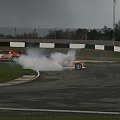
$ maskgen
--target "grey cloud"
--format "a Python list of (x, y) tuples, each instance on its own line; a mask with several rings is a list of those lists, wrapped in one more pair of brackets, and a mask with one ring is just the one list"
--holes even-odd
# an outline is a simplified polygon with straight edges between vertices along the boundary
[[(77, 28), (75, 27), (90, 28), (95, 28), (102, 27), (105, 25), (112, 27), (112, 0), (0, 0), (0, 14), (1, 18), (0, 23), (0, 27), (39, 27), (46, 28), (57, 27), (61, 28), (66, 27), (70, 27)], [(119, 2), (117, 2), (116, 9), (116, 20), (117, 22), (120, 18), (120, 13), (119, 15), (120, 7)]]

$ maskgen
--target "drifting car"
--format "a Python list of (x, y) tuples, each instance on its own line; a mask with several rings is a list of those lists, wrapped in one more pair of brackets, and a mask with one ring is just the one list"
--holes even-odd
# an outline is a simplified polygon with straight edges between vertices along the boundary
[(14, 51), (10, 50), (0, 50), (0, 61), (14, 61), (15, 59), (20, 57), (22, 53), (20, 52), (18, 53)]
[[(62, 67), (66, 69), (70, 69), (73, 68), (71, 69), (81, 70), (86, 68), (85, 61), (83, 60), (73, 60), (75, 59), (68, 56), (64, 56), (63, 54), (63, 56), (59, 58), (57, 56), (56, 58), (58, 59), (55, 59), (55, 63), (56, 62), (62, 66)], [(56, 56), (52, 57), (48, 55), (45, 56), (49, 59), (54, 60), (54, 57)]]
[(74, 60), (76, 61), (70, 60), (65, 60), (61, 65), (66, 68), (69, 67), (69, 68), (73, 68), (77, 70), (80, 70), (86, 68), (85, 65), (85, 61), (81, 60)]

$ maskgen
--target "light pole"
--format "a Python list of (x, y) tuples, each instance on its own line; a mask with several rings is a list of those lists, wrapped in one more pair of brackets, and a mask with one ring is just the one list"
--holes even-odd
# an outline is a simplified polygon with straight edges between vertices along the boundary
[(113, 0), (113, 41), (115, 41), (115, 26), (116, 28), (115, 23), (115, 10), (116, 4), (116, 0)]
[(56, 38), (56, 28), (54, 28), (55, 40)]
[(15, 39), (16, 37), (16, 26), (15, 28)]
[(33, 39), (34, 39), (34, 43), (35, 43), (37, 36), (37, 30), (38, 29), (34, 28)]
[(68, 28), (68, 38), (70, 41), (70, 28)]

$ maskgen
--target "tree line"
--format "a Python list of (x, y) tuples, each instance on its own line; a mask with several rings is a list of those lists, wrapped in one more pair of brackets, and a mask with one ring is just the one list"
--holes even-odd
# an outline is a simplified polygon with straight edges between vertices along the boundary
[[(104, 28), (98, 29), (84, 29), (80, 28), (76, 29), (50, 29), (48, 33), (44, 36), (39, 36), (37, 32), (37, 30), (36, 30), (31, 33), (16, 34), (14, 35), (5, 35), (1, 33), (0, 36), (0, 38), (7, 39), (65, 39), (80, 40), (113, 40), (113, 30), (112, 28), (108, 28), (107, 26), (102, 27)], [(115, 39), (116, 41), (120, 41), (120, 21), (116, 24), (115, 31)]]

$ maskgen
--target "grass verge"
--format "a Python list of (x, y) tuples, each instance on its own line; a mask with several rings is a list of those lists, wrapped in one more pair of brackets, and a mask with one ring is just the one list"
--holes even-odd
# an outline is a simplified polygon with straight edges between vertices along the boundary
[(27, 116), (23, 115), (15, 116), (17, 115), (13, 116), (10, 116), (12, 115), (2, 117), (1, 115), (0, 119), (3, 120), (120, 120), (120, 116), (118, 115), (96, 115), (98, 114), (94, 115), (90, 115), (86, 114), (80, 115), (69, 115), (71, 114), (67, 115), (64, 113), (64, 115), (48, 115), (44, 114), (38, 115), (25, 115)]
[(1, 62), (0, 65), (0, 83), (2, 83), (10, 81), (23, 75), (34, 75), (37, 73), (35, 71), (27, 69), (22, 69), (22, 67), (21, 66), (16, 64), (17, 63), (11, 62)]

